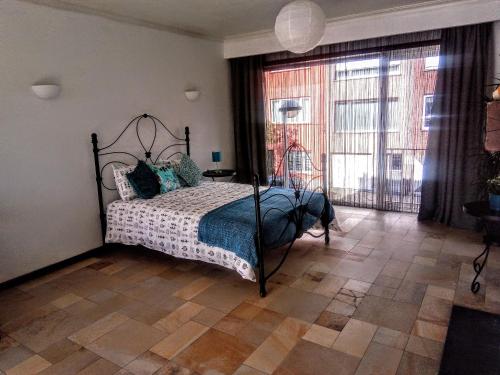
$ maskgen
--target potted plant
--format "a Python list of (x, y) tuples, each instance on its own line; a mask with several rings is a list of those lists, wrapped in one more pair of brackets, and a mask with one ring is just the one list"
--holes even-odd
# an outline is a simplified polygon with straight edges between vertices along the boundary
[(500, 176), (497, 176), (497, 177), (487, 180), (487, 185), (489, 196), (489, 201), (490, 209), (494, 210), (495, 211), (500, 211)]

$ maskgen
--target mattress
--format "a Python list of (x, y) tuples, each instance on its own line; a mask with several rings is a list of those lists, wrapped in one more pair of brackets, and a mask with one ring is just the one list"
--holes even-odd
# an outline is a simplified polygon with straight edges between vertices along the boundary
[[(255, 235), (256, 231), (253, 186), (233, 183), (203, 182), (199, 186), (180, 189), (156, 196), (152, 199), (135, 199), (131, 201), (115, 201), (108, 205), (106, 242), (139, 245), (180, 258), (192, 259), (215, 264), (237, 271), (243, 278), (255, 281), (254, 268), (258, 263)], [(279, 247), (294, 240), (297, 231), (305, 231), (313, 226), (322, 215), (325, 208), (323, 193), (303, 192), (299, 201), (295, 203), (295, 191), (288, 189), (274, 188), (261, 193), (261, 213), (263, 220), (262, 240), (265, 248)], [(329, 205), (328, 222), (332, 221), (334, 216), (333, 208)]]
[(136, 199), (127, 202), (120, 200), (114, 201), (107, 206), (107, 222), (106, 243), (119, 243), (129, 245), (139, 245), (171, 255), (178, 258), (192, 259), (219, 265), (236, 271), (245, 279), (255, 281), (255, 272), (249, 263), (232, 252), (215, 246), (210, 246), (198, 240), (198, 228), (201, 218), (207, 213), (228, 203), (253, 194), (253, 186), (226, 182), (202, 182), (199, 186), (179, 189), (157, 196), (151, 199)]

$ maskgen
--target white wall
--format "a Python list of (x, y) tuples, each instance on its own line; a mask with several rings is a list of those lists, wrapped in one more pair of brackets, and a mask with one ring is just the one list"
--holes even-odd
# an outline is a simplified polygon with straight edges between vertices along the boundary
[[(364, 14), (360, 14), (338, 19), (328, 20), (323, 38), (319, 44), (324, 45), (356, 40), (360, 40), (391, 35), (444, 28), (500, 20), (500, 0), (463, 0), (461, 1), (404, 8), (398, 8)], [(275, 52), (283, 50), (272, 30), (236, 36), (224, 40), (224, 58), (230, 58)]]
[[(233, 137), (230, 117), (227, 66), (223, 58), (223, 46), (218, 43), (120, 23), (93, 16), (62, 11), (13, 0), (0, 1), (0, 282), (54, 263), (99, 246), (100, 240), (95, 179), (89, 134), (95, 131), (109, 141), (133, 115), (146, 112), (155, 114), (182, 135), (183, 126), (190, 125), (192, 133), (192, 156), (204, 169), (210, 165), (210, 151), (220, 149), (223, 153), (223, 166), (231, 167), (233, 163)], [(44, 78), (61, 83), (62, 91), (60, 98), (46, 101), (35, 98), (30, 89), (31, 84)], [(199, 87), (202, 93), (199, 101), (192, 103), (185, 99), (183, 92), (190, 84)]]

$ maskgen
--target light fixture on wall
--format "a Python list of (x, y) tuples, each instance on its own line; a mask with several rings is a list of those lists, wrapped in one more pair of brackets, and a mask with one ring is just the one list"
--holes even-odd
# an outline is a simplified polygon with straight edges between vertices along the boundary
[(185, 96), (187, 100), (192, 102), (197, 100), (198, 99), (200, 95), (200, 91), (196, 89), (189, 89), (184, 91)]
[(312, 1), (306, 0), (296, 0), (284, 6), (280, 11), (276, 19), (275, 26), (275, 34), (282, 47), (294, 53), (304, 53), (312, 49), (317, 46), (324, 34), (325, 28), (325, 15), (323, 11), (317, 4)]
[(35, 84), (31, 86), (32, 90), (37, 97), (41, 99), (52, 99), (56, 97), (60, 94), (61, 89), (59, 85), (55, 84)]

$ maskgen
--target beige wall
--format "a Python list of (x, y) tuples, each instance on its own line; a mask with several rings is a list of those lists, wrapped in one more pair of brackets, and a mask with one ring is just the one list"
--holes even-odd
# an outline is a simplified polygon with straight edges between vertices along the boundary
[[(120, 23), (93, 16), (62, 11), (13, 0), (0, 1), (0, 282), (4, 281), (81, 253), (100, 245), (96, 190), (89, 133), (94, 131), (102, 135), (104, 140), (110, 140), (132, 116), (145, 112), (154, 113), (181, 134), (184, 126), (189, 125), (192, 130), (192, 156), (204, 169), (210, 165), (210, 151), (220, 149), (223, 153), (223, 166), (231, 167), (233, 163), (233, 139), (229, 105), (227, 64), (223, 59), (223, 44)], [(63, 86), (61, 96), (53, 100), (40, 100), (33, 95), (29, 86), (41, 79), (55, 80)], [(200, 99), (193, 103), (186, 101), (183, 92), (190, 84), (199, 87), (202, 93)]]

